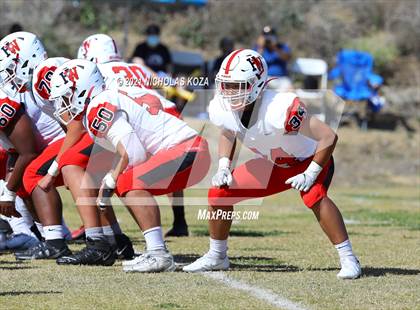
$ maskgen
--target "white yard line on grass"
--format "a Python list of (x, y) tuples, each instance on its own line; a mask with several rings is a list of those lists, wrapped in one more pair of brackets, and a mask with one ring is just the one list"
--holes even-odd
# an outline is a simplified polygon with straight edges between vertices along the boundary
[(232, 288), (244, 291), (248, 293), (254, 297), (258, 299), (266, 302), (274, 306), (282, 309), (291, 310), (306, 310), (307, 308), (286, 298), (272, 292), (272, 291), (260, 288), (232, 278), (227, 276), (224, 272), (207, 272), (202, 274), (208, 278), (218, 281)]

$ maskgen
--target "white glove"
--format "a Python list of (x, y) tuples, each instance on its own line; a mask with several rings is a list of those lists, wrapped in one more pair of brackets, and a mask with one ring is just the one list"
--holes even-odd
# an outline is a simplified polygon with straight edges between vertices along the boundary
[(312, 186), (319, 174), (322, 170), (323, 168), (318, 164), (314, 161), (312, 161), (306, 170), (302, 173), (290, 178), (286, 180), (285, 184), (291, 184), (291, 187), (295, 188), (297, 190), (307, 192)]
[(219, 159), (219, 165), (217, 173), (213, 176), (212, 181), (212, 185), (218, 187), (225, 185), (230, 186), (232, 182), (232, 175), (230, 169), (230, 162), (229, 158), (225, 157), (223, 157)]
[(3, 181), (5, 180), (0, 180), (0, 202), (14, 202), (16, 198), (16, 193), (12, 191), (10, 191), (7, 187), (7, 182)]

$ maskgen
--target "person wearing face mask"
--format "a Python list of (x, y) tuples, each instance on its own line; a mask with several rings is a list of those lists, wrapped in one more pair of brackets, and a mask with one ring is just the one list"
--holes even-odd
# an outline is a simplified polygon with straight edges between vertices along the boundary
[(146, 28), (146, 40), (138, 45), (134, 51), (132, 58), (132, 62), (142, 64), (147, 66), (157, 73), (162, 72), (168, 73), (170, 70), (171, 61), (172, 63), (171, 56), (169, 50), (165, 45), (160, 42), (160, 29), (158, 25), (152, 24)]

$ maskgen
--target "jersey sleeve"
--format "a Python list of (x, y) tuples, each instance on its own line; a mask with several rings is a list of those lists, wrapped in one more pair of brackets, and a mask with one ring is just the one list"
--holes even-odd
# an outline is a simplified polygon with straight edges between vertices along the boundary
[(294, 93), (280, 93), (272, 98), (272, 102), (269, 105), (266, 113), (269, 125), (274, 128), (281, 131), (285, 134), (296, 133), (298, 132), (301, 126), (303, 121), (307, 116), (307, 111), (305, 106), (300, 100)]
[(115, 119), (116, 113), (118, 109), (118, 105), (111, 103), (107, 101), (103, 101), (94, 105), (88, 109), (87, 120), (87, 128), (91, 133), (94, 137), (103, 138), (106, 134), (112, 125)]
[(19, 110), (22, 109), (22, 104), (9, 98), (10, 97), (2, 97), (4, 98), (0, 98), (0, 130), (2, 130), (9, 126), (9, 125), (14, 119), (17, 115)]

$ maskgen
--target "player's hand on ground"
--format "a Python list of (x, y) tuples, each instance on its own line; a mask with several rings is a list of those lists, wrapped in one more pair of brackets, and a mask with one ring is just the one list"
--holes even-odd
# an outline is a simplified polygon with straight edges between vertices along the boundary
[(219, 168), (219, 169), (212, 179), (212, 185), (218, 187), (225, 185), (230, 186), (232, 182), (232, 176), (231, 172), (229, 168)]
[(47, 173), (38, 183), (38, 186), (45, 191), (46, 191), (50, 190), (53, 185), (54, 185), (56, 177), (53, 176)]

